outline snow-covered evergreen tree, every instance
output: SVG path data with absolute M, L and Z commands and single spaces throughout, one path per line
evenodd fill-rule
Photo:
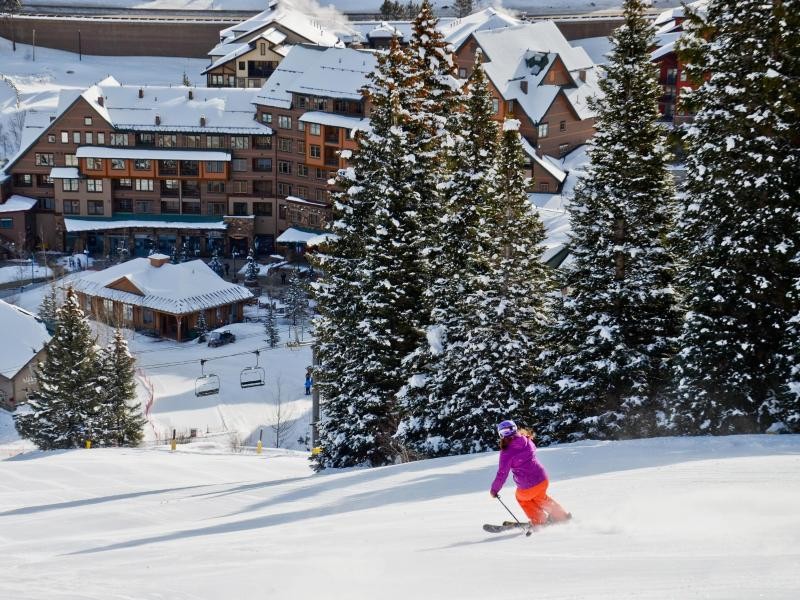
M 120 329 L 116 329 L 112 340 L 100 353 L 102 380 L 102 399 L 97 415 L 98 424 L 95 429 L 95 440 L 98 445 L 115 446 L 137 446 L 143 438 L 143 426 L 145 422 L 136 395 L 135 370 L 135 358 L 130 354 L 127 343 Z
M 266 304 L 265 326 L 266 342 L 268 343 L 270 348 L 275 348 L 280 342 L 280 338 L 274 306 L 271 301 Z
M 34 442 L 42 449 L 69 448 L 82 447 L 87 439 L 92 439 L 97 423 L 97 415 L 101 398 L 98 388 L 98 350 L 87 319 L 80 307 L 76 293 L 69 287 L 63 304 L 56 313 L 57 327 L 51 341 L 48 345 L 46 359 L 34 368 L 38 389 L 29 396 L 29 410 L 15 415 L 16 428 L 21 436 Z
M 51 332 L 55 330 L 56 320 L 56 315 L 58 307 L 58 303 L 57 290 L 55 284 L 51 283 L 50 289 L 43 298 L 38 311 L 38 315 L 45 323 L 49 331 Z
M 287 318 L 291 319 L 292 325 L 296 325 L 304 323 L 308 316 L 308 298 L 303 285 L 296 271 L 292 271 L 289 278 L 289 286 L 285 300 Z
M 214 250 L 211 261 L 207 265 L 219 276 L 224 278 L 224 268 L 223 263 L 219 260 L 218 251 Z
M 657 100 L 661 94 L 650 58 L 654 27 L 645 19 L 641 0 L 624 1 L 624 23 L 611 35 L 612 49 L 605 79 L 600 84 L 603 94 L 594 104 L 598 114 L 596 135 L 592 138 L 586 175 L 577 186 L 570 208 L 572 232 L 570 242 L 572 261 L 563 278 L 566 295 L 561 300 L 549 336 L 549 350 L 540 359 L 546 366 L 542 386 L 535 388 L 537 408 L 537 431 L 544 440 L 571 440 L 585 437 L 612 438 L 654 435 L 663 419 L 662 395 L 670 376 L 667 364 L 680 323 L 674 286 L 675 262 L 666 241 L 674 222 L 674 191 L 668 171 L 664 129 L 658 123 Z
M 195 328 L 195 331 L 198 337 L 202 338 L 208 334 L 209 330 L 205 314 L 205 310 L 199 310 L 198 317 Z
M 247 260 L 247 264 L 245 272 L 245 281 L 252 282 L 256 282 L 259 270 L 255 258 L 253 250 L 251 249 L 248 255 Z
M 708 3 L 706 17 L 694 16 L 684 45 L 690 78 L 700 86 L 688 96 L 697 117 L 684 138 L 688 149 L 686 195 L 679 233 L 687 252 L 687 265 L 680 281 L 687 291 L 687 315 L 680 340 L 681 351 L 676 366 L 677 398 L 672 417 L 673 428 L 680 433 L 737 433 L 762 431 L 793 418 L 797 428 L 798 398 L 787 389 L 800 338 L 791 320 L 800 312 L 798 281 L 800 277 L 800 184 L 798 69 L 800 62 L 798 39 L 798 2 L 716 0 Z

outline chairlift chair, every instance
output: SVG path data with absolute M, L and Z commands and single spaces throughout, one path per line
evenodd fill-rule
M 203 397 L 218 394 L 220 389 L 219 377 L 215 374 L 205 374 L 204 369 L 205 359 L 201 359 L 201 376 L 196 379 L 195 384 L 195 393 L 196 397 Z
M 263 368 L 259 366 L 259 351 L 257 350 L 253 352 L 256 356 L 256 362 L 255 366 L 250 366 L 246 367 L 241 371 L 240 378 L 240 384 L 242 389 L 261 386 L 265 386 L 265 372 Z

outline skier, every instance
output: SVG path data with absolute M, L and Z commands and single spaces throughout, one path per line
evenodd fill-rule
M 532 440 L 533 434 L 523 429 L 519 431 L 514 421 L 504 420 L 497 427 L 501 448 L 498 471 L 490 490 L 490 495 L 495 498 L 504 484 L 511 470 L 517 487 L 516 499 L 529 519 L 532 527 L 571 520 L 571 513 L 566 512 L 558 503 L 546 494 L 549 483 L 546 471 L 538 461 L 535 454 L 536 448 Z
M 311 390 L 313 383 L 313 379 L 310 373 L 307 372 L 305 379 L 305 395 L 309 395 L 311 394 Z

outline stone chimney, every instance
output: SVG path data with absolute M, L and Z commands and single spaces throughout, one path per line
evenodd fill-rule
M 163 254 L 156 253 L 149 256 L 149 260 L 152 267 L 158 268 L 170 261 L 170 257 Z
M 143 89 L 141 88 L 139 88 L 138 93 L 138 98 L 142 99 L 144 95 L 143 93 Z

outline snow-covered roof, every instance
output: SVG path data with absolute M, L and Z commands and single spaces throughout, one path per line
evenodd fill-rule
M 325 233 L 320 231 L 301 228 L 289 228 L 280 234 L 276 240 L 276 243 L 299 243 L 304 244 L 313 239 L 316 238 Z
M 38 200 L 34 198 L 13 194 L 6 201 L 0 204 L 0 213 L 5 213 L 27 211 L 33 208 L 37 204 Z
M 668 43 L 655 49 L 651 54 L 651 61 L 655 61 L 662 57 L 675 52 L 675 44 L 673 41 L 672 43 Z
M 82 146 L 76 149 L 76 158 L 107 158 L 132 159 L 175 160 L 200 161 L 231 161 L 231 153 L 217 150 L 172 150 L 160 148 L 99 147 L 93 146 Z
M 464 43 L 472 32 L 486 30 L 494 30 L 521 24 L 520 20 L 507 13 L 500 8 L 489 7 L 466 16 L 443 23 L 439 22 L 439 29 L 445 37 L 446 41 L 453 45 L 456 50 Z
M 554 177 L 560 184 L 567 178 L 567 173 L 562 170 L 551 160 L 547 160 L 547 157 L 541 157 L 531 145 L 524 137 L 520 136 L 520 140 L 524 151 L 532 160 L 538 164 Z
M 291 31 L 311 43 L 324 46 L 332 46 L 340 42 L 336 33 L 320 20 L 312 17 L 286 3 L 276 3 L 267 9 L 242 22 L 220 31 L 220 38 L 228 41 L 239 40 L 248 35 L 276 24 Z M 341 27 L 334 24 L 333 29 L 340 29 Z
M 3 341 L 0 345 L 0 375 L 10 379 L 22 370 L 46 344 L 50 341 L 51 337 L 42 321 L 31 313 L 21 308 L 0 300 L 0 329 L 3 333 Z
M 292 93 L 357 100 L 362 98 L 360 90 L 367 84 L 367 75 L 376 68 L 377 61 L 373 53 L 346 48 L 324 48 L 306 45 L 298 45 L 292 47 L 286 57 L 267 80 L 255 99 L 255 104 L 287 109 L 291 107 Z
M 51 179 L 79 179 L 80 177 L 78 168 L 74 167 L 52 167 L 50 174 Z
M 349 116 L 332 113 L 317 111 L 314 111 L 303 114 L 298 120 L 301 122 L 311 123 L 344 128 L 350 130 L 366 129 L 369 125 L 369 119 Z
M 563 252 L 568 245 L 571 228 L 569 216 L 569 212 L 565 210 L 555 210 L 546 208 L 534 207 L 543 223 L 545 230 L 545 238 L 542 243 L 544 250 L 541 258 L 541 262 L 546 263 L 550 263 L 558 254 Z M 557 267 L 560 265 L 553 265 L 552 266 Z
M 680 6 L 674 7 L 661 12 L 654 20 L 654 25 L 659 26 L 663 24 L 677 19 L 681 19 L 686 16 L 684 6 L 682 3 Z M 691 12 L 697 12 L 702 15 L 705 13 L 708 4 L 708 0 L 695 0 L 697 1 L 687 4 Z
M 49 126 L 56 114 L 53 110 L 32 109 L 25 112 L 24 119 L 24 123 L 21 134 L 20 147 L 26 147 L 34 143 Z
M 406 42 L 411 38 L 413 29 L 411 21 L 406 20 L 400 21 L 372 20 L 374 21 L 352 21 L 351 26 L 354 31 L 352 35 L 348 36 L 343 36 L 343 39 L 349 43 L 357 41 L 363 41 L 367 39 L 386 39 L 388 33 L 393 32 L 401 41 Z
M 585 102 L 586 98 L 601 93 L 597 84 L 598 77 L 592 60 L 582 47 L 572 47 L 552 21 L 539 21 L 495 30 L 478 30 L 472 34 L 486 56 L 484 67 L 487 75 L 505 100 L 513 100 L 535 124 L 539 122 L 562 90 L 581 119 L 592 117 L 593 113 Z M 571 75 L 574 85 L 565 87 L 544 84 L 545 75 L 559 58 Z M 580 73 L 584 73 L 585 81 L 581 79 Z
M 285 57 L 288 52 L 290 47 L 280 44 L 287 37 L 282 33 L 272 28 L 249 41 L 243 43 L 221 44 L 209 53 L 212 56 L 219 56 L 211 65 L 204 70 L 201 74 L 205 74 L 212 70 L 233 60 L 254 49 L 259 40 L 267 40 L 271 45 L 270 50 L 281 56 Z M 220 56 L 218 53 L 221 48 L 227 51 Z
M 230 283 L 221 278 L 202 259 L 176 264 L 166 263 L 156 268 L 148 258 L 137 258 L 85 276 L 72 282 L 75 289 L 86 294 L 172 314 L 185 314 L 251 299 L 253 294 L 245 287 Z M 126 278 L 142 295 L 107 287 Z
M 124 86 L 110 78 L 89 88 L 82 93 L 83 98 L 111 125 L 119 130 L 213 132 L 252 134 L 271 134 L 270 128 L 255 121 L 252 103 L 258 93 L 258 89 L 220 88 L 193 88 L 181 86 Z M 201 117 L 205 124 L 201 126 Z M 142 97 L 138 97 L 141 89 Z
M 98 231 L 125 228 L 140 228 L 144 227 L 162 229 L 194 229 L 217 230 L 226 230 L 227 226 L 224 221 L 211 219 L 203 220 L 192 218 L 176 216 L 172 218 L 153 219 L 133 218 L 111 218 L 89 217 L 80 218 L 72 217 L 64 217 L 65 230 L 70 233 L 88 231 Z

